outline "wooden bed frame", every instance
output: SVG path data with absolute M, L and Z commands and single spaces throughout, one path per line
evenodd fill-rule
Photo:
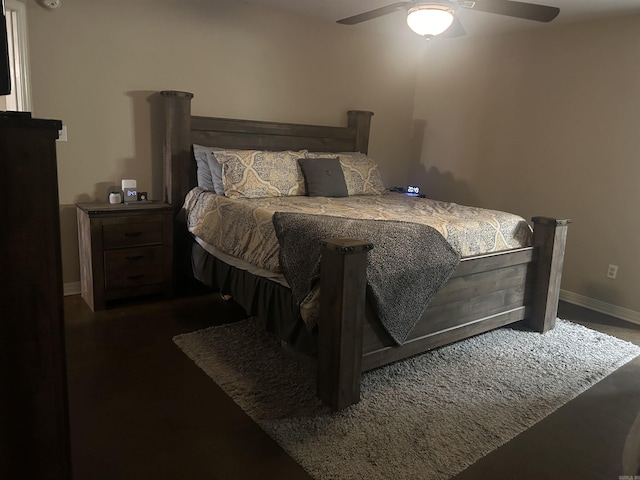
M 368 370 L 503 326 L 521 321 L 526 327 L 543 333 L 555 326 L 567 230 L 570 221 L 534 216 L 533 246 L 463 259 L 448 282 L 433 299 L 424 315 L 403 345 L 397 346 L 382 329 L 376 319 L 365 313 L 366 257 L 371 244 L 355 239 L 329 239 L 323 243 L 321 270 L 321 301 L 318 334 L 318 396 L 333 409 L 340 409 L 359 401 L 361 372 Z M 241 149 L 282 150 L 288 149 L 331 152 L 356 151 L 367 153 L 371 112 L 349 110 L 347 127 L 320 126 L 191 116 L 191 93 L 165 90 L 161 94 L 164 114 L 164 144 L 165 200 L 173 206 L 176 220 L 175 259 L 179 275 L 185 277 L 191 274 L 190 249 L 193 239 L 187 231 L 181 211 L 185 196 L 196 184 L 196 166 L 191 153 L 192 144 Z

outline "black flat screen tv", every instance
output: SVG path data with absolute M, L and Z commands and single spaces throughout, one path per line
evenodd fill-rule
M 11 80 L 9 68 L 8 40 L 7 35 L 6 21 L 2 4 L 0 1 L 0 95 L 7 95 L 11 93 Z

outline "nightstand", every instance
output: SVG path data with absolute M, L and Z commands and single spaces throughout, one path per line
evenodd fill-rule
M 82 203 L 76 204 L 78 226 L 82 297 L 94 311 L 104 309 L 107 302 L 144 295 L 160 293 L 169 298 L 172 294 L 173 280 L 173 228 L 172 207 L 166 203 L 156 202 L 134 204 Z

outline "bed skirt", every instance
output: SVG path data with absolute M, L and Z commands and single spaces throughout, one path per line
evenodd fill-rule
M 253 274 L 241 269 L 231 266 L 207 252 L 201 245 L 194 241 L 192 245 L 192 253 L 191 257 L 194 277 L 200 282 L 213 288 L 223 294 L 231 295 L 236 303 L 240 305 L 249 316 L 254 316 L 264 322 L 266 330 L 298 351 L 306 354 L 315 356 L 317 352 L 316 328 L 310 332 L 301 317 L 298 306 L 293 298 L 291 290 L 271 280 Z

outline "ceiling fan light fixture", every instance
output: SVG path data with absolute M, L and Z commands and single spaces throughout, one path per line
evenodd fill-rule
M 434 4 L 432 5 L 418 5 L 408 10 L 407 21 L 408 26 L 416 33 L 423 36 L 435 36 L 440 34 L 447 30 L 453 22 L 455 12 L 450 6 Z

